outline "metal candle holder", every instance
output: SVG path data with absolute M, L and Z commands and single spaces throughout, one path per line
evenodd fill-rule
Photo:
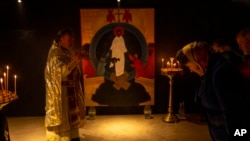
M 161 73 L 169 78 L 169 86 L 170 84 L 169 91 L 169 96 L 168 111 L 167 115 L 163 117 L 163 121 L 169 123 L 174 123 L 179 121 L 178 117 L 173 113 L 173 90 L 172 92 L 173 86 L 173 77 L 177 74 L 181 73 L 182 72 L 182 68 L 181 68 L 179 63 L 177 60 L 177 66 L 176 63 L 172 63 L 174 62 L 174 58 L 171 57 L 170 59 L 171 63 L 167 62 L 167 67 L 164 67 L 164 65 L 161 69 Z

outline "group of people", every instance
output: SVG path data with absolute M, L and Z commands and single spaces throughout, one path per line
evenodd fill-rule
M 238 32 L 234 39 L 230 40 L 221 38 L 222 39 L 215 40 L 210 46 L 207 42 L 201 41 L 194 41 L 189 43 L 179 50 L 176 55 L 176 59 L 185 67 L 189 68 L 190 71 L 199 75 L 201 79 L 199 89 L 198 87 L 195 99 L 204 112 L 209 129 L 210 134 L 213 141 L 245 141 L 250 140 L 249 136 L 250 126 L 250 58 L 249 60 L 250 52 L 250 28 L 245 28 Z M 243 135 L 238 133 L 243 129 L 246 133 Z M 236 44 L 233 44 L 234 40 Z
M 242 138 L 235 136 L 236 131 L 243 129 L 250 132 L 250 66 L 250 28 L 246 28 L 239 32 L 236 37 L 237 44 L 241 52 L 234 50 L 232 45 L 226 40 L 222 40 L 222 39 L 214 41 L 212 47 L 207 43 L 203 41 L 196 41 L 189 43 L 177 52 L 176 59 L 180 61 L 181 64 L 199 75 L 201 79 L 200 86 L 197 91 L 196 100 L 201 106 L 207 119 L 210 134 L 213 141 L 222 141 L 241 140 Z M 76 53 L 73 48 L 74 33 L 69 29 L 64 29 L 59 31 L 50 48 L 45 69 L 46 93 L 46 105 L 45 109 L 46 113 L 45 119 L 46 133 L 46 141 L 80 141 L 78 128 L 84 120 L 86 111 L 85 112 L 84 98 L 81 80 L 81 58 L 80 54 Z M 244 136 L 249 136 L 248 133 Z

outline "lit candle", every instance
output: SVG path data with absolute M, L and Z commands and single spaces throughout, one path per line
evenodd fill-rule
M 168 60 L 167 62 L 167 68 L 171 67 L 170 66 L 170 62 Z
M 170 62 L 171 60 L 170 65 L 171 69 L 173 66 L 174 57 L 170 57 Z
M 9 70 L 9 66 L 6 66 L 7 70 L 7 74 L 6 77 L 7 75 L 6 84 L 7 86 L 6 87 L 7 93 L 8 91 L 8 82 Z
M 176 67 L 176 63 L 174 63 L 173 65 L 174 69 Z
M 181 62 L 177 61 L 177 67 L 180 68 L 181 68 L 180 63 Z
M 16 95 L 16 83 L 17 75 L 14 75 L 14 92 Z
M 1 86 L 2 92 L 3 90 L 3 78 L 0 78 Z
M 161 59 L 162 63 L 162 68 L 164 68 L 164 58 Z
M 4 89 L 6 90 L 7 86 L 6 79 L 6 73 L 4 71 L 4 85 L 5 85 Z

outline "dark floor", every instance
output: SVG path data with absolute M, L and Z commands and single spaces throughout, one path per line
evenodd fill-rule
M 202 121 L 199 115 L 186 115 L 186 120 L 181 120 L 176 123 L 167 123 L 162 120 L 166 115 L 158 114 L 156 115 L 152 115 L 153 119 L 145 119 L 143 115 L 104 115 L 96 116 L 95 120 L 87 120 L 84 126 L 79 130 L 81 139 L 81 141 L 211 141 L 208 130 L 206 122 Z M 45 141 L 45 136 L 44 117 L 8 117 L 8 121 L 11 141 Z

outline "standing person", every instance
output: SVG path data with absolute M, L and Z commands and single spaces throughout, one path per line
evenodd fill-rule
M 211 51 L 207 43 L 199 41 L 194 41 L 184 46 L 177 54 L 177 60 L 179 60 L 181 64 L 187 67 L 192 71 L 198 74 L 201 78 L 201 82 L 197 92 L 197 102 L 199 102 L 206 116 L 211 137 L 213 141 L 246 141 L 247 134 L 243 137 L 237 135 L 240 135 L 235 133 L 237 129 L 248 129 L 250 120 L 249 115 L 249 105 L 250 101 L 247 101 L 246 97 L 249 93 L 246 92 L 247 88 L 243 80 L 243 78 L 235 64 L 228 60 L 220 53 L 210 53 Z
M 229 61 L 233 63 L 235 63 L 235 64 L 237 68 L 239 64 L 243 61 L 243 57 L 242 52 L 239 48 L 235 39 L 228 38 L 224 37 L 226 38 L 219 38 L 215 40 L 214 41 L 212 45 L 212 49 L 214 53 L 222 53 L 223 56 Z
M 239 47 L 242 51 L 244 56 L 244 60 L 245 60 L 243 64 L 241 66 L 241 71 L 248 80 L 250 81 L 250 28 L 245 28 L 243 29 L 237 33 L 236 38 L 237 44 L 238 42 Z M 249 85 L 250 87 L 250 83 L 249 81 Z
M 222 37 L 217 39 L 216 39 L 213 41 L 212 48 L 214 52 L 222 52 L 233 51 L 233 52 L 241 54 L 241 50 L 238 47 L 237 43 L 235 39 L 232 39 L 228 37 Z
M 85 117 L 85 110 L 83 98 L 83 93 L 80 81 L 81 78 L 79 66 L 81 59 L 80 55 L 73 52 L 73 43 L 74 35 L 71 29 L 61 29 L 58 33 L 50 48 L 45 69 L 46 93 L 46 105 L 45 109 L 46 113 L 45 119 L 46 135 L 46 141 L 80 141 L 79 135 L 78 126 Z

